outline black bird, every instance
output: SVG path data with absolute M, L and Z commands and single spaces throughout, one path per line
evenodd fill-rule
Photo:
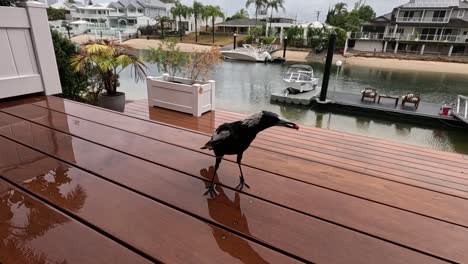
M 294 129 L 299 129 L 299 126 L 294 123 L 280 119 L 278 115 L 274 113 L 266 111 L 263 111 L 244 120 L 222 124 L 217 128 L 210 141 L 208 141 L 202 149 L 208 149 L 213 150 L 216 156 L 215 170 L 210 185 L 205 193 L 205 195 L 209 193 L 212 197 L 216 194 L 214 180 L 218 169 L 224 155 L 237 155 L 237 161 L 240 172 L 240 183 L 235 187 L 242 190 L 245 185 L 248 189 L 250 186 L 245 182 L 243 173 L 242 171 L 241 162 L 244 151 L 248 148 L 258 133 L 268 128 L 275 126 L 281 126 Z

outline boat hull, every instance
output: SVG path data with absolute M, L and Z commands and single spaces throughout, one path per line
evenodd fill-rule
M 258 57 L 252 54 L 239 52 L 231 51 L 221 51 L 221 54 L 227 59 L 244 61 L 257 62 L 264 62 L 265 60 L 266 59 L 262 57 Z

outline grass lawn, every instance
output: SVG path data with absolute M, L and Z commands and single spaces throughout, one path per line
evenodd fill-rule
M 215 35 L 215 45 L 223 46 L 225 45 L 232 44 L 233 42 L 233 36 L 229 35 Z M 209 44 L 209 45 L 213 44 L 212 41 L 212 35 L 199 35 L 198 38 L 198 44 Z M 195 33 L 191 33 L 189 34 L 183 37 L 183 38 L 181 42 L 186 43 L 196 43 L 195 40 Z M 242 35 L 238 35 L 237 37 L 237 41 L 244 40 L 248 36 Z M 179 38 L 177 38 L 177 41 L 179 41 Z

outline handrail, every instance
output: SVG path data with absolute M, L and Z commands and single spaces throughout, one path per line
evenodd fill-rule
M 458 94 L 457 99 L 456 114 L 460 117 L 466 119 L 468 119 L 468 98 L 467 96 L 459 95 Z M 464 112 L 462 116 L 461 114 L 461 104 L 464 99 L 465 104 L 464 105 Z
M 455 42 L 464 43 L 468 40 L 468 36 L 464 35 L 451 35 L 429 34 L 405 34 L 389 32 L 389 33 L 360 32 L 359 32 L 351 32 L 350 37 L 352 39 L 375 40 L 385 40 L 390 39 L 394 40 L 411 41 L 416 41 L 439 42 Z

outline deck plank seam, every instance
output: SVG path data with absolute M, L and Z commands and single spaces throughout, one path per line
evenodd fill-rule
M 307 161 L 308 162 L 314 162 L 328 166 L 357 173 L 382 180 L 388 181 L 421 189 L 442 194 L 447 195 L 466 200 L 468 200 L 468 197 L 466 197 L 423 187 L 412 184 L 377 176 L 363 172 L 357 171 L 352 169 L 339 167 L 334 165 L 330 165 L 316 160 L 309 160 L 304 158 L 292 156 L 295 158 Z M 206 153 L 202 151 L 192 149 L 188 147 L 178 145 L 174 143 L 161 140 L 127 130 L 93 121 L 91 120 L 73 115 L 60 112 L 53 109 L 45 108 L 49 110 L 67 115 L 72 116 L 78 119 L 85 120 L 89 122 L 104 126 L 142 137 L 185 149 L 194 152 L 214 157 L 211 153 Z M 326 187 L 318 185 L 288 176 L 246 164 L 242 164 L 244 166 L 282 177 L 301 182 L 301 183 L 313 185 L 319 187 L 326 188 Z M 404 178 L 426 183 L 432 185 L 445 188 L 468 193 L 468 191 L 433 183 L 401 176 L 394 175 L 395 177 Z M 31 122 L 49 129 L 56 130 L 44 125 L 31 120 L 26 119 L 4 111 L 0 109 L 0 112 Z M 276 153 L 283 155 L 287 154 L 272 151 L 268 149 L 257 147 L 257 148 L 267 152 Z M 90 140 L 83 138 L 82 139 L 102 146 L 108 148 L 112 148 Z M 68 132 L 59 131 L 63 133 L 80 138 Z M 236 163 L 232 160 L 224 158 L 226 162 Z M 152 161 L 149 162 L 165 167 L 165 165 L 156 163 Z M 128 153 L 117 150 L 116 151 L 129 155 Z M 167 167 L 172 170 L 179 170 Z M 143 159 L 140 156 L 136 158 Z
M 274 173 L 273 174 L 293 180 L 298 181 L 304 184 L 309 185 L 350 196 L 360 199 L 386 206 L 435 220 L 458 226 L 465 228 L 468 228 L 468 224 L 467 226 L 424 214 L 416 212 L 381 202 L 367 198 L 322 186 L 286 176 Z M 66 134 L 105 148 L 142 160 L 146 162 L 172 170 L 182 174 L 208 182 L 206 179 L 167 166 L 132 154 L 96 142 L 55 129 L 51 129 L 41 124 L 37 124 L 51 130 Z M 219 185 L 239 193 L 244 194 L 287 209 L 292 210 L 305 215 L 316 218 L 320 218 L 320 217 L 283 205 L 249 193 L 243 192 L 219 182 L 218 183 Z M 61 158 L 53 156 L 36 148 L 27 145 L 3 135 L 0 136 L 19 144 L 61 161 L 104 179 L 106 178 L 98 174 L 80 166 L 63 160 Z M 270 173 L 272 172 L 264 171 Z
M 360 140 L 366 143 L 370 141 L 374 143 L 389 145 L 387 146 L 401 147 L 402 143 L 399 143 L 372 137 L 365 136 L 353 134 L 347 132 L 330 130 L 325 130 L 333 135 L 338 137 L 344 135 L 348 137 L 353 139 Z M 452 153 L 439 150 L 435 150 L 424 146 L 409 145 L 408 147 L 415 151 L 424 152 L 430 154 L 448 154 L 452 157 L 460 159 L 463 154 L 456 153 Z M 237 113 L 227 112 L 222 110 L 218 110 L 216 116 L 223 116 L 227 119 L 233 115 L 237 115 Z M 308 131 L 313 131 L 318 134 L 322 134 L 324 129 L 308 126 L 305 129 Z M 243 114 L 241 117 L 245 117 Z
M 282 136 L 282 134 L 275 133 L 275 132 L 270 130 L 268 134 L 262 134 L 261 137 L 262 140 L 273 141 L 278 138 L 276 136 Z M 307 142 L 311 142 L 309 141 L 311 137 L 318 140 L 325 140 L 321 138 L 311 135 L 308 134 L 307 141 Z M 184 123 L 192 124 L 192 123 L 188 121 L 184 121 L 183 119 L 175 117 L 172 117 L 172 118 Z M 340 148 L 346 149 L 352 151 L 356 151 L 349 148 L 343 147 L 343 142 L 337 142 Z M 202 126 L 210 129 L 211 132 L 215 129 L 211 126 L 201 124 L 197 124 L 198 126 Z M 338 145 L 326 144 L 325 142 L 325 145 L 333 147 L 337 147 Z M 214 118 L 219 120 L 217 121 L 220 123 L 225 122 L 216 117 Z M 349 144 L 350 147 L 360 147 L 353 144 Z M 392 155 L 396 155 L 398 154 L 381 151 L 382 152 L 387 153 Z M 282 144 L 293 147 L 298 147 L 293 145 L 288 144 Z M 383 158 L 386 158 L 386 156 L 378 155 L 380 154 L 374 154 Z M 403 161 L 405 161 L 406 160 L 396 158 L 395 159 Z M 148 115 L 148 113 L 144 111 L 144 115 Z M 298 138 L 296 139 L 300 140 L 304 140 L 306 139 Z M 450 166 L 457 166 L 452 164 L 453 165 L 446 165 L 447 167 Z M 369 149 L 369 150 L 373 151 L 377 151 L 374 149 Z M 362 151 L 360 152 L 366 153 L 366 151 Z M 227 121 L 234 121 L 232 120 L 224 120 Z M 465 169 L 466 168 L 460 167 L 461 169 Z M 410 157 L 415 159 L 417 158 L 415 157 Z M 344 153 L 348 152 L 344 152 L 340 151 L 340 152 Z M 127 109 L 128 104 L 125 108 Z M 324 143 L 319 143 L 322 144 Z M 456 172 L 458 171 L 453 171 Z
M 101 229 L 90 222 L 76 215 L 61 207 L 56 205 L 48 200 L 24 187 L 11 180 L 4 176 L 5 175 L 0 174 L 0 179 L 6 182 L 31 196 L 49 206 L 53 208 L 63 214 L 71 218 L 103 236 L 108 238 L 120 245 L 135 253 L 148 260 L 154 263 L 162 263 L 162 262 L 135 247 L 130 244 L 107 232 Z
M 309 261 L 273 246 L 267 243 L 238 231 L 225 226 L 216 222 L 204 218 L 184 209 L 174 206 L 167 202 L 161 200 L 145 193 L 123 184 L 100 175 L 94 172 L 77 165 L 34 148 L 11 139 L 7 139 L 31 149 L 52 158 L 65 163 L 75 168 L 79 169 L 103 180 L 144 197 L 152 201 L 168 207 L 181 213 L 185 214 L 198 220 L 207 223 L 251 241 L 270 249 L 297 260 L 306 263 L 313 263 Z M 351 227 L 317 216 L 296 210 L 256 196 L 240 192 L 241 193 L 275 205 L 316 219 L 364 235 L 380 240 L 393 245 L 438 259 L 450 263 L 458 263 L 454 261 L 404 244 L 397 242 Z M 27 193 L 39 198 L 44 202 L 51 205 L 58 210 L 65 212 L 72 217 L 75 215 L 45 199 L 29 190 L 17 184 L 0 174 L 0 178 L 16 186 Z M 77 215 L 75 220 L 80 222 L 89 223 Z M 221 186 L 235 191 L 235 189 L 220 184 Z M 105 231 L 95 227 L 97 229 L 105 233 Z M 203 179 L 202 180 L 209 182 L 207 180 Z M 4 137 L 2 134 L 0 137 Z M 112 235 L 111 239 L 114 239 Z M 90 223 L 90 225 L 95 226 Z M 117 237 L 116 239 L 120 241 Z
M 394 148 L 389 148 L 381 145 L 393 146 L 391 147 L 399 148 L 403 150 L 407 150 L 408 149 L 403 147 L 411 147 L 411 150 L 424 153 L 428 155 L 433 154 L 431 155 L 444 154 L 449 154 L 449 157 L 457 160 L 462 159 L 461 154 L 448 152 L 437 150 L 431 149 L 423 146 L 413 145 L 408 145 L 402 146 L 402 143 L 395 142 L 396 144 L 400 144 L 401 146 L 396 145 L 392 144 L 387 144 L 392 142 L 382 140 L 375 143 L 380 145 L 370 144 L 366 140 L 372 139 L 377 140 L 381 140 L 375 138 L 369 137 L 364 137 L 364 139 L 354 138 L 351 136 L 357 136 L 345 132 L 329 130 L 326 131 L 342 133 L 350 138 L 357 140 L 363 140 L 360 142 L 350 141 L 360 145 L 358 147 L 362 145 L 371 146 L 381 148 L 392 149 Z M 307 135 L 299 135 L 296 137 L 307 141 L 309 134 L 313 134 L 317 136 L 325 136 L 324 134 L 318 131 L 308 133 Z M 231 122 L 237 119 L 232 118 L 219 118 L 219 114 L 215 119 L 228 121 Z M 337 135 L 332 138 L 335 140 L 339 140 L 341 142 L 335 141 L 340 144 L 345 144 L 349 142 L 342 142 L 342 139 L 338 138 L 341 135 Z M 270 131 L 271 134 L 280 135 L 275 131 Z M 451 156 L 453 154 L 459 157 Z M 355 144 L 350 146 L 356 146 Z M 449 161 L 454 161 L 452 160 L 446 160 Z
M 162 122 L 158 122 L 153 120 L 146 119 L 141 117 L 137 117 L 125 114 L 125 113 L 114 111 L 99 107 L 70 100 L 56 97 L 58 98 L 55 99 L 60 99 L 68 102 L 81 105 L 86 106 L 105 111 L 110 112 L 114 114 L 125 116 L 138 119 L 146 122 L 160 124 L 158 125 L 163 125 L 174 128 L 183 130 L 202 135 L 209 136 L 211 135 L 207 133 L 204 133 L 194 130 L 177 126 Z M 414 146 L 412 147 L 417 147 L 421 149 L 418 149 L 414 148 L 415 151 L 422 151 L 429 154 L 442 153 L 446 153 L 442 151 L 438 151 L 431 149 L 418 146 Z M 347 135 L 356 137 L 356 135 L 351 134 L 344 132 L 339 132 Z M 379 140 L 371 137 L 363 137 L 366 139 Z M 384 144 L 388 141 L 380 140 L 379 142 Z M 422 150 L 426 150 L 433 151 L 435 152 L 430 152 L 424 151 Z M 462 157 L 457 157 L 458 160 Z M 361 144 L 368 144 L 365 142 Z M 36 103 L 31 104 L 36 105 Z M 378 146 L 381 147 L 381 145 Z M 331 131 L 334 132 L 336 131 Z M 446 160 L 449 161 L 451 160 Z
M 82 103 L 60 98 L 61 99 L 68 102 L 85 106 L 88 106 L 97 109 L 105 111 L 124 116 L 134 118 L 145 121 L 146 122 L 153 123 L 170 127 L 187 131 L 201 135 L 210 136 L 210 134 L 201 132 L 199 131 L 186 128 L 162 122 L 159 122 L 145 118 L 141 117 L 137 117 L 123 113 L 110 110 Z M 447 153 L 442 151 L 438 151 L 438 153 L 455 154 L 453 153 Z M 348 134 L 346 135 L 357 136 L 347 133 L 343 132 L 339 132 L 341 133 Z M 47 108 L 33 103 L 31 104 L 45 108 Z M 366 139 L 373 139 L 375 138 L 367 137 L 363 137 Z M 422 149 L 426 149 L 427 148 L 421 147 Z M 381 140 L 383 141 L 381 142 L 387 142 L 385 141 Z M 368 144 L 364 142 L 363 144 Z M 449 161 L 453 161 L 451 160 L 446 160 Z M 433 149 L 429 149 L 427 150 L 431 150 Z M 417 151 L 419 150 L 414 150 Z
M 349 144 L 348 142 L 342 143 L 344 142 L 334 142 L 338 145 L 326 144 L 325 145 L 333 147 L 337 147 L 345 149 L 352 151 L 358 151 L 342 146 L 347 145 L 352 148 L 352 147 L 356 148 L 360 147 L 362 148 L 361 143 L 359 146 L 355 144 Z M 278 137 L 283 135 L 274 132 L 274 131 L 269 131 L 269 133 L 261 135 L 259 139 L 271 141 Z M 444 163 L 445 167 L 455 167 L 461 169 L 467 169 L 467 167 L 459 167 L 460 163 L 453 160 L 449 160 L 443 159 L 447 162 L 453 164 L 448 164 Z M 309 133 L 307 139 L 299 138 L 294 139 L 301 140 L 306 140 L 308 143 L 311 138 L 318 140 L 324 140 L 322 135 L 318 135 L 314 136 Z M 415 157 L 412 155 L 409 156 L 409 158 L 423 160 L 427 162 L 434 162 L 434 157 L 426 156 L 429 159 L 425 159 L 420 157 Z M 211 133 L 215 128 L 212 126 L 208 126 L 201 124 L 196 124 L 199 126 L 206 127 Z M 396 153 L 392 153 L 388 151 L 383 151 L 381 145 L 378 151 L 392 155 L 397 155 Z M 371 151 L 376 151 L 377 146 L 372 146 L 373 148 L 362 149 L 362 153 L 367 153 L 365 150 L 369 149 Z M 193 124 L 189 122 L 176 117 L 172 117 L 179 121 L 184 123 Z M 387 158 L 386 156 L 375 154 L 376 155 L 383 158 Z M 292 145 L 288 144 L 283 144 L 291 147 L 297 147 Z M 460 171 L 450 170 L 456 173 Z M 346 153 L 348 152 L 338 151 L 341 153 Z M 440 162 L 440 158 L 439 156 L 437 162 Z M 397 150 L 391 149 L 387 149 L 390 150 L 396 151 Z M 224 122 L 219 120 L 216 122 Z M 232 121 L 230 120 L 224 120 L 227 121 Z M 445 169 L 444 167 L 440 169 Z M 218 119 L 218 117 L 215 118 Z M 432 159 L 433 160 L 427 160 Z
M 310 261 L 304 259 L 291 253 L 284 250 L 271 245 L 261 240 L 225 226 L 214 221 L 209 220 L 184 209 L 180 208 L 169 203 L 147 194 L 143 192 L 121 183 L 103 176 L 93 171 L 76 164 L 67 161 L 59 157 L 53 156 L 48 153 L 13 139 L 0 135 L 1 137 L 38 152 L 49 157 L 64 163 L 70 166 L 81 170 L 85 172 L 117 186 L 126 190 L 134 193 L 144 197 L 152 201 L 194 218 L 198 220 L 212 225 L 243 238 L 263 246 L 284 255 L 305 263 L 310 263 Z M 232 190 L 236 189 L 223 186 Z M 2 174 L 0 178 L 5 178 Z M 176 171 L 178 170 L 172 169 L 170 169 Z M 246 193 L 240 192 L 244 194 Z M 427 255 L 431 253 L 425 254 Z
M 456 190 L 458 191 L 467 192 L 466 190 L 455 188 L 433 183 L 426 181 L 415 179 L 407 176 L 403 176 L 393 173 L 371 169 L 378 173 L 380 172 L 397 177 L 411 180 L 418 181 L 437 186 Z M 143 135 L 126 130 L 100 123 L 84 118 L 73 115 L 66 114 L 81 119 L 101 125 L 110 127 L 124 131 L 130 133 L 138 135 L 143 136 Z M 306 159 L 306 160 L 334 167 L 361 173 L 355 170 L 346 168 L 330 163 L 316 160 Z M 160 140 L 145 136 L 145 137 L 162 142 L 194 151 L 197 151 L 192 149 L 169 142 Z M 273 153 L 278 153 L 282 155 L 288 155 L 285 153 L 276 151 L 262 147 L 257 145 L 256 148 Z M 439 178 L 422 174 L 415 173 L 413 174 L 417 175 L 430 178 L 438 180 L 445 180 Z M 367 170 L 368 168 L 361 166 L 346 163 L 346 165 Z M 468 180 L 467 178 L 443 174 L 449 177 L 464 180 Z M 60 113 L 65 114 L 65 113 L 38 105 L 34 106 L 40 107 L 56 112 Z M 464 186 L 468 186 L 467 184 L 465 184 L 453 181 L 448 180 L 446 181 L 454 184 L 458 184 Z M 388 180 L 388 179 L 370 174 L 362 173 L 368 176 Z M 296 158 L 303 159 L 302 157 L 293 156 Z M 411 173 L 406 171 L 401 171 L 404 173 Z M 323 153 L 327 155 L 331 155 L 332 154 Z M 157 125 L 165 125 L 164 123 Z M 407 184 L 406 182 L 401 184 Z M 179 130 L 180 128 L 175 127 Z M 197 152 L 204 153 L 199 151 Z M 353 159 L 351 160 L 358 161 Z

